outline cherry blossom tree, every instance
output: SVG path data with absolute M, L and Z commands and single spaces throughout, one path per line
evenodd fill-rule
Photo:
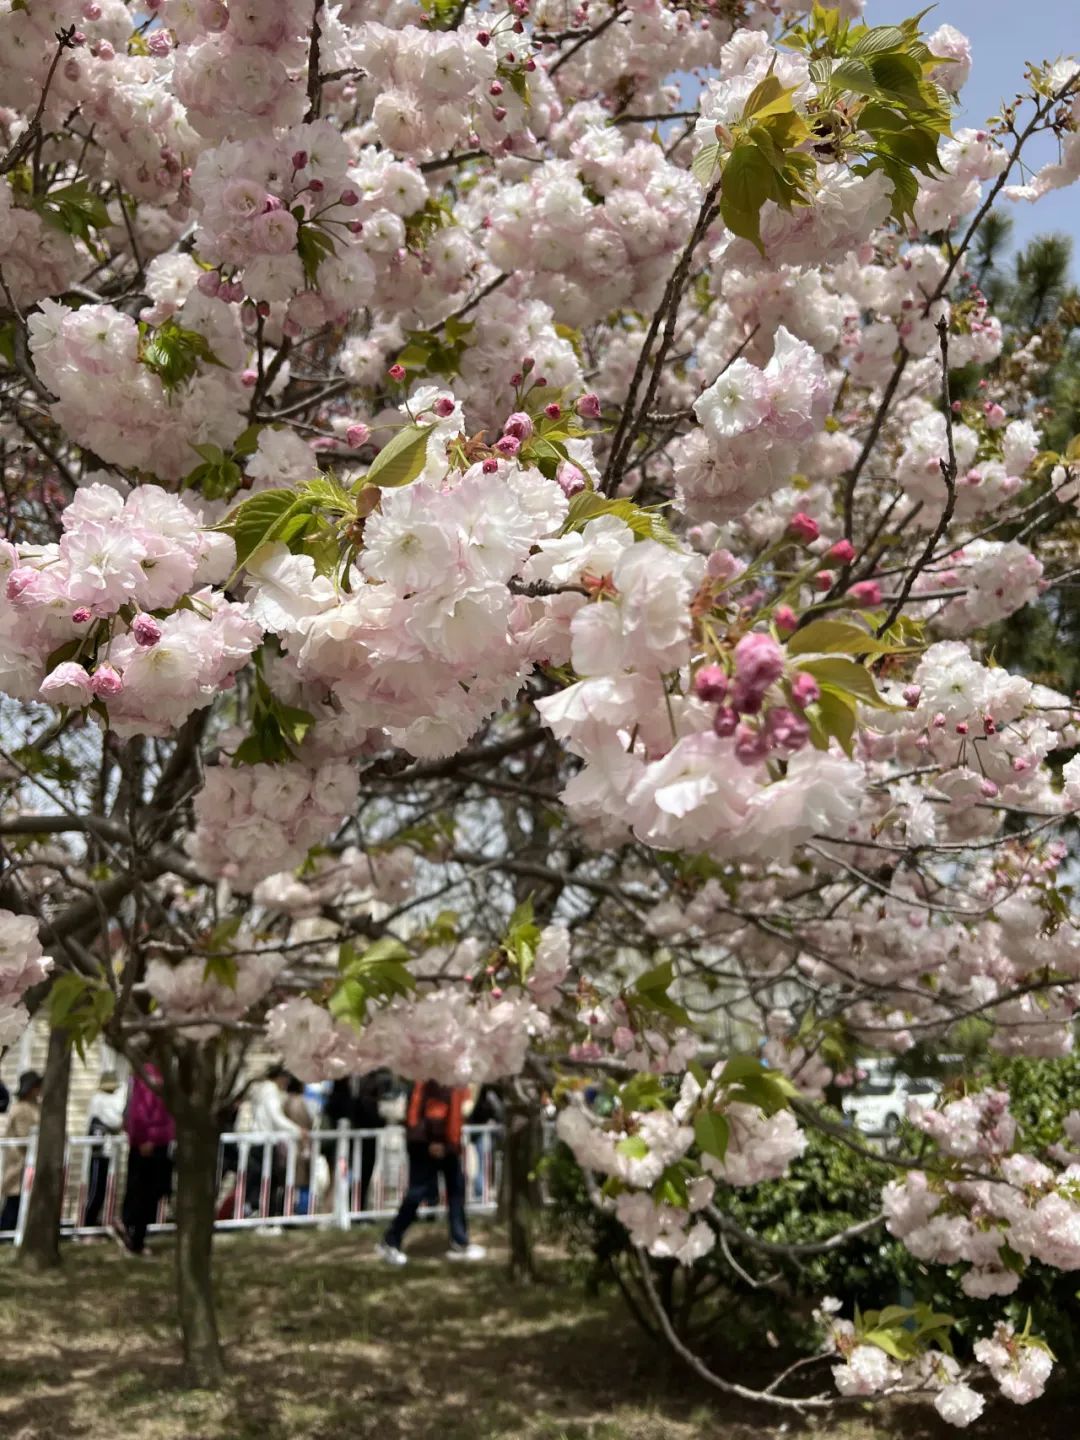
M 820 1101 L 866 1049 L 900 1053 L 978 1014 L 1005 1054 L 1062 1055 L 1072 1047 L 1080 952 L 1066 881 L 1080 773 L 1072 698 L 996 662 L 986 631 L 1029 606 L 1051 611 L 1073 575 L 1080 446 L 1044 449 L 1045 371 L 1037 332 L 1011 348 L 970 263 L 998 202 L 1028 203 L 1080 176 L 1080 67 L 1068 59 L 1027 70 L 1024 93 L 980 130 L 951 128 L 971 46 L 953 27 L 865 26 L 858 4 L 514 0 L 507 7 L 406 0 L 14 2 L 0 17 L 0 248 L 3 549 L 0 1044 L 12 1044 L 34 1004 L 76 1042 L 103 1031 L 139 1065 L 156 1058 L 179 1125 L 178 1291 L 186 1354 L 196 1380 L 222 1374 L 209 1275 L 215 1113 L 235 1090 L 244 1040 L 263 1033 L 305 1079 L 379 1066 L 454 1083 L 509 1078 L 524 1125 L 541 1089 L 560 1098 L 559 1132 L 637 1248 L 644 1285 L 668 1339 L 716 1388 L 779 1406 L 822 1409 L 848 1397 L 923 1392 L 952 1424 L 971 1423 L 989 1385 L 1021 1404 L 1040 1394 L 1053 1364 L 1047 1344 L 1001 1311 L 1029 1263 L 1080 1269 L 1080 1172 L 1064 1139 L 1056 1157 L 1018 1152 L 1006 1093 L 980 1088 L 921 1117 L 925 1148 L 897 1156 L 878 1220 L 928 1264 L 965 1264 L 964 1291 L 988 1302 L 971 1366 L 952 1357 L 949 1317 L 892 1308 L 848 1318 L 823 1296 L 819 1322 L 837 1393 L 741 1386 L 686 1349 L 655 1296 L 649 1256 L 693 1264 L 726 1233 L 715 1190 L 781 1176 L 814 1126 L 846 1145 Z M 604 1119 L 584 1099 L 598 1076 L 614 1104 Z

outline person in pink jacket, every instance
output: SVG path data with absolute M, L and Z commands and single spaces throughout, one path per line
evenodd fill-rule
M 133 1075 L 124 1120 L 124 1127 L 129 1143 L 127 1179 L 121 1221 L 114 1229 L 118 1240 L 133 1255 L 144 1256 L 147 1229 L 155 1219 L 160 1200 L 171 1193 L 172 1165 L 169 1148 L 175 1137 L 175 1124 L 160 1093 L 161 1074 L 153 1064 L 145 1066 L 146 1081 L 138 1075 Z

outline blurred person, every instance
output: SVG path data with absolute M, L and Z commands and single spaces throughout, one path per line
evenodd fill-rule
M 312 1163 L 310 1138 L 314 1125 L 314 1119 L 305 1098 L 305 1086 L 297 1077 L 290 1074 L 286 1076 L 285 1097 L 283 1107 L 286 1116 L 301 1128 L 302 1134 L 294 1171 L 294 1184 L 295 1188 L 294 1213 L 306 1214 L 310 1212 Z
M 4 1139 L 24 1139 L 39 1127 L 40 1119 L 40 1099 L 44 1076 L 30 1069 L 19 1076 L 15 1102 L 8 1113 Z M 4 1147 L 2 1168 L 0 1172 L 0 1232 L 15 1231 L 18 1220 L 27 1146 Z
M 123 1127 L 126 1097 L 125 1090 L 120 1086 L 117 1074 L 111 1070 L 101 1072 L 98 1087 L 90 1101 L 87 1118 L 87 1135 L 102 1142 L 108 1137 L 118 1135 Z M 94 1228 L 100 1225 L 102 1208 L 105 1200 L 111 1160 L 103 1142 L 93 1146 L 89 1170 L 87 1197 L 82 1223 L 84 1227 Z
M 465 1173 L 462 1149 L 463 1109 L 468 1092 L 465 1087 L 451 1088 L 429 1080 L 414 1085 L 407 1114 L 406 1131 L 409 1148 L 409 1180 L 407 1192 L 398 1212 L 377 1248 L 379 1254 L 388 1264 L 403 1265 L 408 1261 L 401 1247 L 406 1232 L 441 1175 L 445 1186 L 450 1234 L 449 1260 L 481 1260 L 486 1252 L 484 1247 L 469 1242 L 465 1201 Z
M 303 1141 L 304 1128 L 287 1114 L 285 1104 L 289 1075 L 281 1063 L 269 1067 L 262 1080 L 253 1085 L 250 1096 L 252 1132 L 274 1136 L 270 1152 L 269 1195 L 268 1217 L 281 1215 L 283 1207 L 287 1157 L 287 1136 Z M 246 1190 L 248 1213 L 259 1215 L 261 1211 L 265 1147 L 257 1141 L 249 1151 Z M 278 1226 L 270 1225 L 265 1228 L 270 1233 L 278 1232 Z
M 155 1220 L 160 1202 L 171 1193 L 172 1167 L 170 1148 L 175 1138 L 175 1123 L 160 1092 L 163 1077 L 157 1067 L 150 1063 L 145 1066 L 145 1077 L 137 1073 L 133 1076 L 123 1123 L 129 1145 L 127 1177 L 120 1221 L 113 1228 L 115 1237 L 131 1255 L 141 1257 L 147 1254 L 146 1235 L 149 1227 Z

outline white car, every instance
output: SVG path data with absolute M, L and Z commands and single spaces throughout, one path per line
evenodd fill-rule
M 843 1111 L 863 1133 L 871 1135 L 895 1133 L 906 1114 L 909 1100 L 928 1108 L 934 1105 L 940 1092 L 938 1081 L 925 1078 L 915 1078 L 899 1073 L 893 1073 L 871 1062 L 859 1067 L 866 1074 L 843 1100 Z

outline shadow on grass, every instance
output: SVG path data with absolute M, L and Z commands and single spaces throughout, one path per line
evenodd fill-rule
M 59 1275 L 31 1278 L 0 1259 L 0 1435 L 6 1440 L 383 1440 L 768 1440 L 772 1437 L 825 1436 L 830 1440 L 940 1440 L 956 1434 L 923 1405 L 897 1407 L 871 1418 L 849 1410 L 813 1423 L 719 1396 L 650 1345 L 612 1296 L 586 1299 L 556 1259 L 546 1265 L 553 1283 L 521 1289 L 508 1285 L 497 1249 L 489 1263 L 454 1268 L 445 1262 L 442 1232 L 422 1226 L 412 1240 L 412 1263 L 402 1271 L 384 1267 L 374 1258 L 371 1232 L 267 1238 L 234 1237 L 220 1244 L 216 1265 L 221 1325 L 231 1374 L 225 1390 L 214 1394 L 185 1389 L 174 1324 L 171 1253 L 142 1265 L 107 1247 L 72 1248 Z M 985 1416 L 969 1434 L 998 1437 L 1023 1424 L 1024 1440 L 1072 1440 L 1076 1427 L 1071 1415 L 1046 1407 L 1021 1414 L 1011 1408 Z M 745 1380 L 746 1367 L 737 1359 L 727 1368 Z

